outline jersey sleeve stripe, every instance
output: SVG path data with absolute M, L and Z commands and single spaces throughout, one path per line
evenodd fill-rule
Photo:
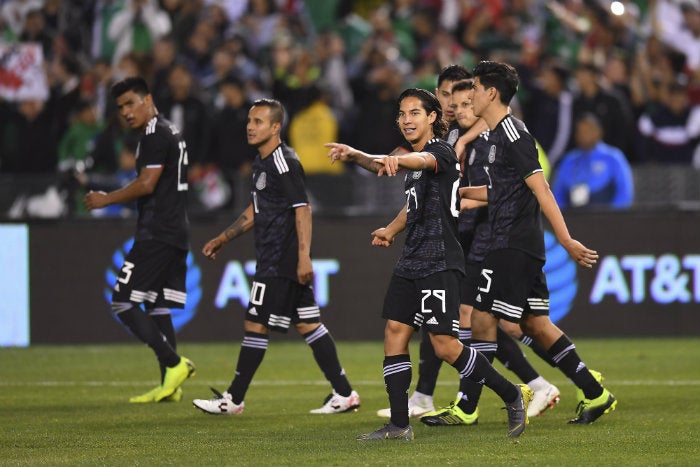
M 510 142 L 513 142 L 520 138 L 520 135 L 511 118 L 507 117 L 502 124 L 504 130 Z
M 540 169 L 533 170 L 533 171 L 527 174 L 522 178 L 525 179 L 526 179 L 532 175 L 538 172 L 543 172 L 543 169 L 540 168 Z
M 155 133 L 156 126 L 157 122 L 157 117 L 154 117 L 148 122 L 145 134 L 147 135 Z
M 283 155 L 281 147 L 276 149 L 273 153 L 273 158 L 275 165 L 277 169 L 280 174 L 287 172 L 289 172 L 289 167 Z

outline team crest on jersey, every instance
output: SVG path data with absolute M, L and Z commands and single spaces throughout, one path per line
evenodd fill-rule
M 476 153 L 474 149 L 473 148 L 469 156 L 468 163 L 470 166 L 473 165 L 475 159 Z
M 495 145 L 491 145 L 488 158 L 489 163 L 493 163 L 495 161 L 495 157 L 496 149 Z
M 257 179 L 256 184 L 256 189 L 261 190 L 263 190 L 266 186 L 266 173 L 264 172 L 263 171 Z
M 413 173 L 412 177 L 414 180 L 418 180 L 421 176 L 422 175 L 422 171 L 413 171 Z
M 451 146 L 454 146 L 458 138 L 459 134 L 459 130 L 457 129 L 453 129 L 453 130 L 449 132 L 448 136 L 447 141 Z

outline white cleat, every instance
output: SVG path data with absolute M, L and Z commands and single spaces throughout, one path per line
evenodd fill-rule
M 542 389 L 534 391 L 534 396 L 528 407 L 527 412 L 528 417 L 535 417 L 540 415 L 548 409 L 553 407 L 560 401 L 560 393 L 557 387 L 551 384 L 548 385 L 548 386 Z
M 432 396 L 428 396 L 417 392 L 414 392 L 408 401 L 409 417 L 414 418 L 419 418 L 426 414 L 426 413 L 435 411 L 435 409 Z M 377 415 L 381 417 L 390 418 L 391 416 L 391 411 L 389 407 L 385 409 L 381 409 L 377 411 Z
M 353 411 L 360 407 L 360 398 L 357 392 L 353 390 L 349 396 L 341 396 L 333 390 L 333 392 L 327 396 L 322 407 L 310 411 L 310 413 L 317 414 L 332 414 Z
M 202 399 L 197 399 L 193 400 L 193 405 L 197 408 L 206 413 L 217 415 L 236 415 L 244 413 L 244 403 L 242 400 L 240 404 L 233 403 L 231 393 L 225 392 L 222 394 L 212 387 L 211 389 L 217 397 L 208 400 Z

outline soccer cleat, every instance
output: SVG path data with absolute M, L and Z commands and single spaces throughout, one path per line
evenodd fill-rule
M 166 367 L 165 376 L 159 392 L 155 396 L 154 401 L 158 402 L 174 394 L 183 382 L 187 379 L 195 375 L 195 368 L 193 363 L 188 359 L 184 357 L 181 357 L 180 361 L 175 367 Z
M 603 375 L 599 372 L 595 370 L 589 369 L 588 370 L 590 373 L 598 383 L 602 386 L 604 379 Z M 585 400 L 585 396 L 582 390 L 578 387 L 576 388 L 577 406 L 577 413 L 578 411 L 578 406 Z
M 216 397 L 208 400 L 202 399 L 197 399 L 193 400 L 193 405 L 197 408 L 206 413 L 217 415 L 225 414 L 232 415 L 242 414 L 244 411 L 244 403 L 242 400 L 240 404 L 235 404 L 232 400 L 231 394 L 227 392 L 221 394 L 215 388 L 210 388 Z
M 603 415 L 615 410 L 617 403 L 617 401 L 613 395 L 606 389 L 604 389 L 602 394 L 598 397 L 592 400 L 586 399 L 580 402 L 577 408 L 577 418 L 573 419 L 568 422 L 571 424 L 589 424 L 593 422 Z
M 354 389 L 348 397 L 342 396 L 333 390 L 333 392 L 327 396 L 322 407 L 318 409 L 311 410 L 310 413 L 317 414 L 330 414 L 346 412 L 356 410 L 360 405 L 360 399 L 358 393 Z
M 160 402 L 180 402 L 182 399 L 183 392 L 181 387 L 178 387 L 174 393 L 167 397 L 161 400 Z
M 478 424 L 478 408 L 471 414 L 466 413 L 457 405 L 459 400 L 451 402 L 448 407 L 438 409 L 427 413 L 421 417 L 420 421 L 429 426 L 447 426 L 470 425 L 474 425 Z
M 408 400 L 409 417 L 414 418 L 418 418 L 426 414 L 435 411 L 432 397 L 415 391 Z M 391 416 L 391 411 L 389 407 L 385 409 L 381 409 L 377 411 L 377 415 L 381 417 L 390 418 Z
M 381 428 L 370 433 L 357 435 L 357 440 L 379 440 L 392 439 L 407 440 L 409 441 L 414 439 L 413 431 L 411 425 L 404 427 L 396 427 L 393 423 L 389 422 Z
M 155 398 L 157 394 L 161 391 L 162 387 L 158 386 L 143 394 L 129 398 L 129 403 L 151 403 L 155 402 Z
M 162 386 L 157 386 L 151 390 L 141 395 L 132 397 L 129 400 L 130 403 L 154 403 L 156 395 L 162 390 Z M 160 402 L 180 402 L 182 398 L 182 389 L 178 387 L 174 393 L 162 399 Z
M 515 386 L 518 388 L 519 396 L 514 402 L 507 404 L 504 408 L 508 414 L 508 437 L 513 438 L 520 436 L 529 422 L 527 414 L 527 411 L 529 404 L 533 397 L 533 392 L 526 384 L 519 384 Z
M 532 417 L 539 416 L 548 409 L 553 407 L 560 401 L 560 393 L 557 387 L 551 384 L 549 384 L 545 389 L 534 391 L 534 396 L 528 407 L 527 413 L 528 417 Z

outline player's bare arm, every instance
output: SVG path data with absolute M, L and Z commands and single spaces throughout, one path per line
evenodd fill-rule
M 310 253 L 312 233 L 312 218 L 311 207 L 307 205 L 295 207 L 295 224 L 298 240 L 298 257 L 297 274 L 299 283 L 305 284 L 311 281 L 314 276 L 312 262 L 310 257 Z
M 460 136 L 455 144 L 455 151 L 460 162 L 464 161 L 466 157 L 466 146 L 473 141 L 484 132 L 488 130 L 488 126 L 483 119 L 479 118 L 469 129 L 467 132 Z
M 246 232 L 252 228 L 254 224 L 254 212 L 252 202 L 239 216 L 234 222 L 216 237 L 208 241 L 203 247 L 202 252 L 207 258 L 214 260 L 224 244 Z
M 578 241 L 572 238 L 567 227 L 562 214 L 546 180 L 542 172 L 537 172 L 525 179 L 526 183 L 536 197 L 543 213 L 549 222 L 559 243 L 564 247 L 572 258 L 580 265 L 584 267 L 590 268 L 597 263 L 598 256 L 597 252 L 586 247 Z
M 424 152 L 413 152 L 401 155 L 392 155 L 372 161 L 381 168 L 377 172 L 379 176 L 385 175 L 388 176 L 394 176 L 402 169 L 412 170 L 416 171 L 421 170 L 428 170 L 435 171 L 437 168 L 437 162 L 435 158 L 432 154 Z
M 86 194 L 84 198 L 84 205 L 89 210 L 101 208 L 114 204 L 121 204 L 130 202 L 147 195 L 153 193 L 163 170 L 163 165 L 156 167 L 147 167 L 142 169 L 138 177 L 125 186 L 117 190 L 107 193 L 100 191 L 92 191 Z
M 481 186 L 475 186 L 463 187 L 459 188 L 459 192 L 460 198 L 479 202 L 484 203 L 488 203 L 488 193 L 486 184 Z
M 335 161 L 352 162 L 365 169 L 377 174 L 381 166 L 374 163 L 375 160 L 382 159 L 387 156 L 376 156 L 367 154 L 352 147 L 344 144 L 336 143 L 327 143 L 323 146 L 329 148 L 328 156 L 331 160 L 332 165 Z
M 385 227 L 379 228 L 372 232 L 372 245 L 375 246 L 389 247 L 393 243 L 395 236 L 404 230 L 406 226 L 406 208 L 400 210 L 396 217 Z

